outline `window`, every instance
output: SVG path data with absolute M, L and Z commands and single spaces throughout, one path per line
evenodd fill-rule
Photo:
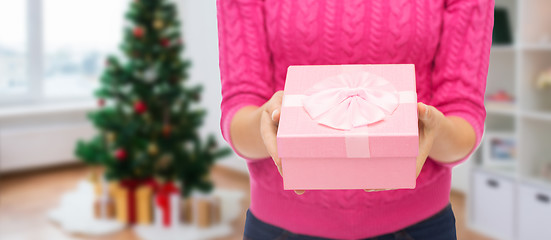
M 49 97 L 63 97 L 92 95 L 91 89 L 96 87 L 106 59 L 106 55 L 116 53 L 118 43 L 122 41 L 123 15 L 127 6 L 126 1 L 98 0 L 77 1 L 73 0 L 43 0 L 44 36 L 44 67 L 43 71 L 44 87 L 44 96 Z
M 129 0 L 29 0 L 6 1 L 2 0 L 0 4 L 0 31 L 3 35 L 0 39 L 0 101 L 10 101 L 15 99 L 26 100 L 37 100 L 91 98 L 93 91 L 97 86 L 108 54 L 118 54 L 118 44 L 122 41 L 122 32 L 124 25 L 124 14 L 128 6 Z
M 25 28 L 21 27 L 26 25 L 26 1 L 0 1 L 0 32 L 2 36 L 0 39 L 0 96 L 20 95 L 28 91 L 27 70 L 27 60 L 26 33 Z

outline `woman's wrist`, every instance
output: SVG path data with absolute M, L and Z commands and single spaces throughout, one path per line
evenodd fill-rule
M 442 118 L 435 132 L 434 144 L 433 145 L 429 155 L 434 160 L 445 163 L 450 163 L 461 159 L 471 152 L 476 142 L 476 138 L 473 127 L 465 120 L 463 118 L 454 116 L 448 116 Z
M 454 128 L 454 124 L 452 120 L 445 116 L 443 116 L 439 123 L 436 127 L 434 140 L 435 142 L 444 141 L 452 135 L 451 132 Z
M 239 154 L 247 158 L 255 159 L 268 157 L 268 155 L 262 143 L 262 139 L 260 133 L 260 120 L 262 113 L 265 109 L 264 105 L 259 107 L 251 105 L 249 106 L 244 106 L 235 113 L 230 124 L 230 135 L 232 143 Z

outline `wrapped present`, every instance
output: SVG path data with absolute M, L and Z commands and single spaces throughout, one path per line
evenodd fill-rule
M 213 224 L 217 224 L 221 223 L 222 217 L 221 199 L 218 197 L 214 197 L 211 202 L 211 210 L 210 208 L 211 222 Z
M 153 187 L 146 185 L 142 185 L 136 189 L 135 193 L 136 199 L 136 223 L 142 225 L 150 225 L 153 221 Z
M 192 199 L 190 198 L 182 198 L 180 204 L 180 214 L 181 214 L 180 218 L 182 223 L 191 224 L 193 219 L 192 218 Z
M 110 219 L 115 217 L 115 205 L 111 196 L 109 193 L 109 185 L 107 181 L 104 177 L 99 177 L 93 182 L 96 196 L 94 203 L 94 217 L 101 219 Z
M 418 134 L 417 103 L 414 64 L 389 64 L 387 65 L 348 65 L 292 66 L 288 69 L 277 136 L 278 153 L 282 161 L 284 189 L 306 190 L 311 189 L 361 189 L 414 188 L 416 179 L 416 157 L 418 153 Z
M 129 223 L 129 203 L 128 194 L 125 188 L 120 187 L 118 182 L 114 182 L 110 184 L 110 188 L 111 196 L 113 197 L 115 205 L 115 211 L 116 219 L 120 222 L 125 223 Z
M 113 201 L 110 197 L 101 197 L 96 199 L 94 202 L 94 216 L 99 219 L 110 219 L 115 218 L 115 205 Z
M 181 200 L 179 188 L 172 182 L 167 182 L 162 184 L 156 182 L 154 183 L 155 193 L 154 201 L 155 221 L 155 225 L 160 226 L 169 227 L 177 225 L 179 223 L 180 215 L 180 208 Z
M 94 189 L 95 196 L 98 197 L 108 194 L 108 184 L 106 180 L 103 175 L 102 171 L 100 169 L 96 168 L 92 168 L 90 171 L 88 178 Z
M 191 199 L 192 221 L 194 225 L 200 228 L 207 228 L 214 225 L 219 224 L 221 220 L 221 202 L 219 198 L 211 195 L 200 195 L 198 194 Z
M 117 220 L 123 223 L 130 224 L 135 224 L 135 223 L 144 225 L 152 223 L 152 200 L 153 188 L 147 183 L 150 181 L 144 180 L 137 180 L 133 179 L 131 180 L 125 180 L 111 184 L 111 193 L 114 199 L 116 216 Z
M 89 178 L 90 182 L 93 186 L 95 195 L 94 206 L 93 204 L 94 217 L 101 219 L 111 219 L 115 217 L 115 206 L 112 198 L 109 192 L 109 183 L 102 174 L 100 170 L 94 168 L 91 173 Z

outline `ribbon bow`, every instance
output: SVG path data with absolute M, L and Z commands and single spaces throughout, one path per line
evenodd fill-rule
M 305 92 L 307 96 L 303 100 L 303 104 L 305 109 L 312 119 L 323 125 L 340 130 L 349 130 L 355 127 L 363 126 L 383 120 L 387 115 L 391 115 L 399 105 L 399 97 L 398 93 L 392 84 L 387 80 L 379 76 L 366 72 L 360 72 L 358 73 L 345 73 L 330 77 L 316 84 Z
M 156 197 L 155 201 L 157 205 L 162 211 L 162 222 L 165 227 L 169 227 L 171 224 L 171 217 L 170 194 L 175 193 L 179 194 L 179 190 L 173 182 L 169 182 L 162 184 L 152 181 L 151 184 L 156 192 Z

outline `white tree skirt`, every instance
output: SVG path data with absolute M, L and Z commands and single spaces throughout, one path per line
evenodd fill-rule
M 70 233 L 89 235 L 104 235 L 114 233 L 123 229 L 124 229 L 125 225 L 115 220 L 101 220 L 94 217 L 94 211 L 93 207 L 94 201 L 94 192 L 93 185 L 87 181 L 83 180 L 79 182 L 76 190 L 71 192 L 65 193 L 62 197 L 59 206 L 50 211 L 48 214 L 49 219 L 60 224 L 61 228 Z
M 95 197 L 93 186 L 90 182 L 83 180 L 78 183 L 77 189 L 62 196 L 59 206 L 55 208 L 48 213 L 48 218 L 57 223 L 66 231 L 73 234 L 94 235 L 105 235 L 117 232 L 125 228 L 125 225 L 115 220 L 108 220 L 96 219 L 93 214 L 94 199 Z M 141 238 L 145 240 L 166 240 L 177 239 L 196 240 L 216 238 L 226 236 L 232 233 L 232 229 L 229 223 L 237 218 L 241 212 L 241 200 L 244 195 L 241 191 L 231 190 L 216 189 L 212 194 L 220 197 L 221 201 L 221 224 L 203 229 L 188 225 L 179 225 L 169 228 L 165 228 L 154 224 L 146 226 L 142 226 L 138 225 L 133 228 L 136 234 Z

